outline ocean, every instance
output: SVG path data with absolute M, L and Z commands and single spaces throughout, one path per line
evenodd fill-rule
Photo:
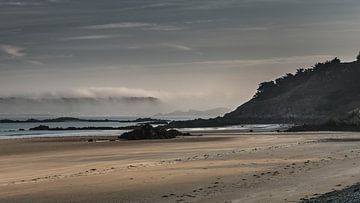
M 37 122 L 33 123 L 29 122 L 25 123 L 0 123 L 0 139 L 30 138 L 35 137 L 47 137 L 70 136 L 117 136 L 127 131 L 128 130 L 83 130 L 51 131 L 31 131 L 28 129 L 41 125 L 49 126 L 50 128 L 54 128 L 58 127 L 62 128 L 73 127 L 122 127 L 138 125 L 142 123 L 136 122 L 66 122 L 48 122 L 50 123 L 42 122 Z M 187 132 L 227 132 L 235 131 L 238 132 L 247 132 L 251 131 L 258 132 L 271 132 L 288 127 L 288 125 L 276 124 L 267 124 L 265 125 L 237 125 L 224 127 L 204 128 L 184 128 L 179 130 Z M 121 116 L 114 117 L 103 117 L 95 116 L 97 117 L 84 116 L 76 118 L 93 119 L 126 120 L 134 120 L 140 117 Z M 26 120 L 30 118 L 42 119 L 53 118 L 56 117 L 42 116 L 34 116 L 30 117 L 26 116 L 19 116 L 15 117 L 6 117 L 7 119 Z M 182 120 L 195 119 L 192 117 L 167 117 L 161 119 L 176 120 Z M 5 119 L 5 117 L 0 117 L 0 119 Z M 18 129 L 24 129 L 21 131 Z

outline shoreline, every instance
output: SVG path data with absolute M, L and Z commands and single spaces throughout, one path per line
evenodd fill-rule
M 36 126 L 28 130 L 14 131 L 9 131 L 10 135 L 0 135 L 0 139 L 15 139 L 23 137 L 56 137 L 60 136 L 66 137 L 70 135 L 73 136 L 94 136 L 102 134 L 101 136 L 106 136 L 109 134 L 116 136 L 120 135 L 125 132 L 132 130 L 140 126 L 114 127 L 66 127 L 66 128 L 42 126 Z M 252 133 L 281 132 L 289 128 L 289 125 L 283 124 L 254 124 L 252 125 L 243 125 L 229 126 L 218 128 L 174 128 L 174 129 L 185 133 L 204 134 L 216 134 L 227 133 L 225 134 L 234 133 Z
M 43 137 L 43 134 L 35 135 L 30 135 L 0 136 L 0 141 L 5 140 L 14 140 L 45 139 L 54 139 L 63 140 L 61 139 L 75 140 L 79 138 L 86 140 L 93 138 L 98 140 L 109 139 L 118 139 L 118 136 L 123 132 L 128 132 L 124 130 L 105 130 L 103 135 L 99 135 L 99 131 L 93 130 L 94 131 L 83 130 L 79 130 L 79 132 L 91 132 L 94 134 L 88 135 L 76 135 L 54 134 L 55 135 L 49 134 L 45 134 Z M 283 131 L 285 132 L 271 131 L 256 131 L 250 132 L 247 130 L 206 130 L 192 131 L 177 129 L 178 130 L 185 133 L 191 133 L 191 136 L 186 136 L 184 137 L 199 136 L 205 135 L 208 136 L 219 136 L 226 135 L 224 136 L 235 135 L 258 135 L 269 134 L 273 135 L 290 134 L 305 134 L 309 135 L 314 134 L 329 134 L 360 133 L 360 132 L 354 131 L 309 131 L 289 132 Z M 121 131 L 122 132 L 115 135 L 108 135 L 111 131 L 117 132 Z M 149 142 L 152 139 L 148 139 Z M 63 131 L 58 131 L 61 132 Z M 73 131 L 76 132 L 78 131 Z

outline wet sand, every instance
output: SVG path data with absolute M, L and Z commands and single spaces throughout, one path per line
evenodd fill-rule
M 110 137 L 98 142 L 87 142 L 87 138 L 70 137 L 66 138 L 40 138 L 9 140 L 0 140 L 0 202 L 296 202 L 320 194 L 341 189 L 359 182 L 360 178 L 360 133 L 334 133 L 330 132 L 316 133 L 214 133 L 191 137 L 183 137 L 171 140 L 121 141 L 107 141 L 115 138 Z

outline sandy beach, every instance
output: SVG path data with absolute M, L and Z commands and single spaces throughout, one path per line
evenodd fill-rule
M 202 136 L 182 137 L 170 140 L 124 141 L 108 141 L 115 138 L 110 137 L 94 142 L 87 142 L 88 138 L 80 137 L 54 138 L 40 138 L 5 140 L 0 140 L 0 202 L 235 202 L 295 202 L 324 193 L 341 189 L 354 184 L 360 180 L 360 133 L 335 133 L 331 132 L 315 133 L 233 133 L 207 133 Z

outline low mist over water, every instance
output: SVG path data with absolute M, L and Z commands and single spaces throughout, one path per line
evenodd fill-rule
M 162 111 L 167 108 L 162 102 L 155 98 L 149 97 L 135 97 L 113 98 L 22 98 L 13 97 L 9 98 L 0 98 L 0 112 L 4 114 L 42 114 L 65 115 L 109 115 L 107 116 L 116 115 L 151 115 Z

